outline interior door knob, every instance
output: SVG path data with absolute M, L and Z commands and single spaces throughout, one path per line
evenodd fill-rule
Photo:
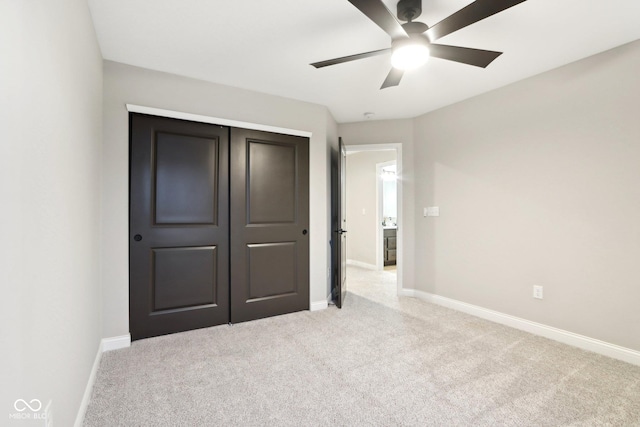
M 142 236 L 140 234 L 136 234 L 134 237 L 135 242 L 136 241 L 140 241 L 142 240 Z

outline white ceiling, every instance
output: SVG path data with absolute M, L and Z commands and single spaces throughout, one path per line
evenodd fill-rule
M 640 38 L 640 0 L 530 0 L 440 39 L 438 43 L 501 51 L 505 53 L 485 69 L 433 58 L 424 67 L 407 73 L 398 87 L 378 90 L 390 69 L 389 54 L 315 70 L 309 63 L 389 47 L 391 42 L 387 35 L 346 0 L 88 0 L 102 52 L 105 59 L 295 99 L 326 105 L 339 123 L 364 120 L 364 112 L 375 112 L 374 119 L 409 118 L 445 106 Z M 417 20 L 432 25 L 468 4 L 471 0 L 423 0 L 423 13 Z M 395 13 L 397 0 L 383 0 L 388 8 Z

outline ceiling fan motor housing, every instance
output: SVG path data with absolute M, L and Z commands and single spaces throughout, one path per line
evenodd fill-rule
M 418 33 L 410 33 L 409 38 L 405 38 L 397 39 L 392 41 L 392 50 L 394 51 L 404 46 L 413 45 L 423 45 L 429 47 L 430 45 L 429 39 L 426 35 Z
M 400 0 L 397 4 L 397 15 L 400 20 L 407 21 L 412 21 L 422 14 L 422 9 L 421 0 Z

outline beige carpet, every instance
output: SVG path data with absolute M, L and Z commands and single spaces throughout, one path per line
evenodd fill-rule
M 349 267 L 349 295 L 342 311 L 333 307 L 319 312 L 303 312 L 231 326 L 222 326 L 134 342 L 132 348 L 104 353 L 85 421 L 85 426 L 265 426 L 362 425 L 385 426 L 401 425 L 424 426 L 640 426 L 640 368 L 411 298 L 395 298 L 395 272 L 378 273 Z

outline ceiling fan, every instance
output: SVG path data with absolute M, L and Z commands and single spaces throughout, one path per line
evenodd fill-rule
M 384 54 L 392 52 L 391 60 L 392 68 L 380 89 L 398 85 L 405 71 L 423 65 L 430 56 L 485 68 L 503 52 L 493 51 L 455 46 L 435 44 L 436 40 L 467 26 L 512 7 L 527 0 L 477 0 L 446 18 L 431 27 L 421 22 L 414 21 L 422 12 L 422 0 L 400 0 L 397 5 L 397 14 L 399 19 L 408 22 L 401 24 L 381 0 L 347 0 L 388 34 L 391 38 L 391 47 L 353 55 L 312 63 L 315 69 Z

